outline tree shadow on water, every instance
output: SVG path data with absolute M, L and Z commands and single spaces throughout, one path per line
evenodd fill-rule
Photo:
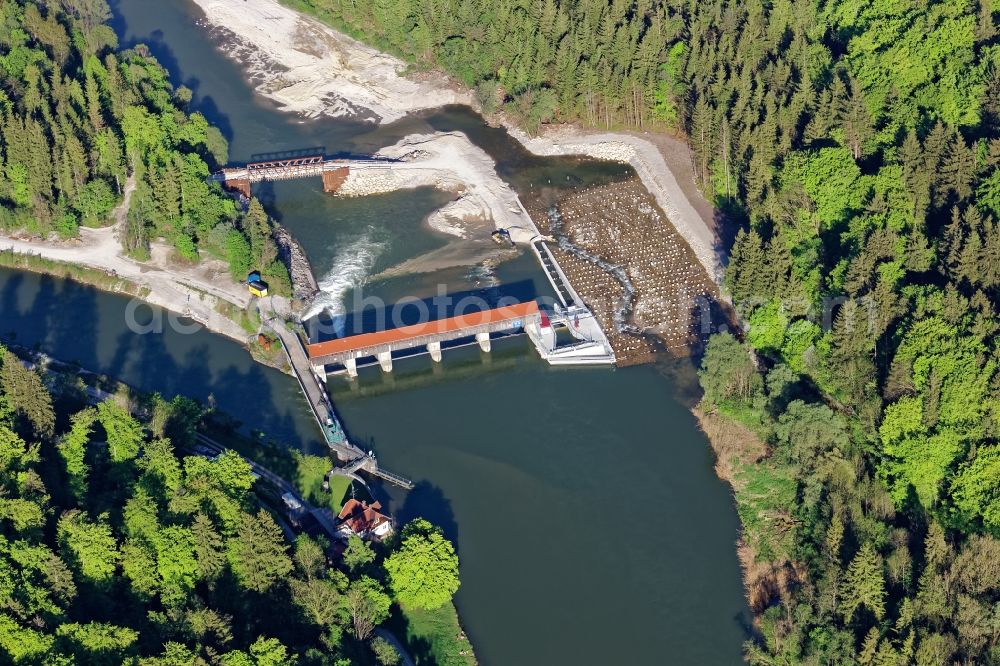
M 186 76 L 172 47 L 168 45 L 164 31 L 160 29 L 154 29 L 147 35 L 134 35 L 126 39 L 129 29 L 128 23 L 122 11 L 120 0 L 111 0 L 109 4 L 113 13 L 110 24 L 120 39 L 120 49 L 130 49 L 140 45 L 145 46 L 148 51 L 167 72 L 168 78 L 175 88 L 183 85 L 192 91 L 193 95 L 191 101 L 186 107 L 185 111 L 201 113 L 212 125 L 218 128 L 227 141 L 232 142 L 234 134 L 232 123 L 228 115 L 221 110 L 218 104 L 212 96 L 200 94 L 201 80 L 195 76 Z
M 400 524 L 404 524 L 416 518 L 424 518 L 441 529 L 445 537 L 455 545 L 457 552 L 458 536 L 458 525 L 453 512 L 451 502 L 439 487 L 425 480 L 419 482 L 408 492 L 402 505 L 395 514 Z
M 752 614 L 749 610 L 745 610 L 736 614 L 732 619 L 737 625 L 742 633 L 745 640 L 753 640 L 761 638 L 761 633 L 754 623 Z
M 98 358 L 96 321 L 98 316 L 96 289 L 46 275 L 15 273 L 4 282 L 3 296 L 0 300 L 0 334 L 14 342 L 27 347 L 34 347 L 62 360 L 92 367 Z M 24 295 L 31 295 L 31 300 L 23 310 L 18 303 Z
M 22 273 L 4 271 L 0 276 L 3 285 L 2 294 L 0 294 L 0 340 L 6 340 L 10 342 L 19 342 L 19 322 L 21 315 L 18 305 L 19 300 L 18 295 L 26 276 Z
M 55 358 L 116 379 L 147 393 L 159 393 L 168 400 L 179 394 L 207 403 L 212 400 L 239 430 L 264 432 L 262 443 L 279 442 L 285 446 L 324 455 L 327 449 L 294 380 L 254 362 L 240 345 L 200 329 L 190 335 L 173 329 L 172 314 L 146 304 L 128 314 L 126 298 L 59 278 L 14 270 L 0 272 L 0 339 L 45 352 Z
M 264 432 L 269 439 L 300 450 L 304 453 L 326 454 L 327 448 L 313 419 L 306 401 L 294 379 L 253 362 L 245 371 L 234 365 L 228 367 L 215 379 L 214 386 L 218 396 L 220 409 L 240 418 L 247 427 Z

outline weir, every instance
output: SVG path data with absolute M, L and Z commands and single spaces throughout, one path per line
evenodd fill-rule
M 342 365 L 352 377 L 357 376 L 357 361 L 362 358 L 376 357 L 384 372 L 392 372 L 392 353 L 424 347 L 436 363 L 441 361 L 442 344 L 473 337 L 485 353 L 491 350 L 491 334 L 506 333 L 517 331 L 534 332 L 539 336 L 543 323 L 543 315 L 534 300 L 455 316 L 386 330 L 348 336 L 307 345 L 306 352 L 315 374 L 325 377 L 327 365 Z
M 609 341 L 597 319 L 573 287 L 546 243 L 553 240 L 542 235 L 518 197 L 514 198 L 525 224 L 519 227 L 520 235 L 528 241 L 544 273 L 558 297 L 550 316 L 544 316 L 534 302 L 500 308 L 408 326 L 308 344 L 307 359 L 299 361 L 303 368 L 309 366 L 309 375 L 325 382 L 327 365 L 341 365 L 351 377 L 357 377 L 358 359 L 374 357 L 385 373 L 393 370 L 393 353 L 422 347 L 436 363 L 442 359 L 442 344 L 472 337 L 484 352 L 491 352 L 491 335 L 517 330 L 528 335 L 543 359 L 557 365 L 612 364 L 617 360 Z M 225 168 L 211 176 L 226 188 L 250 197 L 252 183 L 321 176 L 325 192 L 337 192 L 347 179 L 352 169 L 420 169 L 420 164 L 370 157 L 338 159 L 324 157 L 322 147 L 261 156 L 245 165 Z M 560 345 L 551 325 L 565 325 L 575 339 L 571 345 Z M 324 429 L 329 415 L 320 414 L 317 418 Z M 314 403 L 307 385 L 302 388 Z

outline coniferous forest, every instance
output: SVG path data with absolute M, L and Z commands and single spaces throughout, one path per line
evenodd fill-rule
M 399 1 L 288 0 L 363 39 L 428 65 L 440 67 L 477 89 L 485 111 L 501 110 L 532 131 L 545 122 L 576 121 L 591 126 L 673 130 L 688 137 L 697 182 L 738 233 L 730 252 L 725 285 L 746 328 L 743 336 L 715 335 L 702 361 L 703 411 L 739 427 L 719 449 L 734 488 L 748 553 L 748 593 L 758 620 L 746 653 L 753 664 L 1000 664 L 1000 352 L 1000 41 L 991 0 L 790 0 L 542 1 L 418 0 Z
M 531 130 L 550 122 L 678 132 L 690 142 L 696 180 L 736 233 L 725 283 L 746 331 L 713 336 L 702 362 L 703 411 L 738 427 L 720 454 L 729 471 L 753 572 L 749 597 L 758 620 L 745 650 L 752 664 L 1000 664 L 1000 352 L 1000 39 L 991 0 L 668 0 L 664 1 L 288 0 L 356 36 L 427 66 L 441 67 L 477 90 L 484 111 L 501 110 Z M 239 473 L 217 481 L 197 463 L 179 463 L 161 442 L 163 433 L 109 411 L 49 417 L 42 394 L 5 359 L 3 368 L 35 398 L 7 389 L 0 407 L 3 478 L 4 650 L 25 646 L 68 662 L 87 653 L 153 659 L 163 650 L 195 650 L 212 658 L 232 652 L 232 663 L 276 663 L 287 648 L 249 626 L 220 626 L 222 616 L 248 621 L 238 604 L 259 603 L 257 569 L 241 568 L 242 552 L 275 530 L 243 500 Z M 227 258 L 237 275 L 249 266 L 273 264 L 269 221 L 257 205 L 243 214 L 204 178 L 225 158 L 225 141 L 200 116 L 183 111 L 188 93 L 170 88 L 164 72 L 141 48 L 118 51 L 103 0 L 17 1 L 0 4 L 1 227 L 73 236 L 81 225 L 105 225 L 135 179 L 122 242 L 140 258 L 157 236 L 168 239 L 182 258 L 203 252 Z M 91 590 L 121 605 L 155 597 L 156 609 L 136 625 L 117 626 L 105 607 L 87 605 Z M 76 441 L 96 422 L 107 432 L 107 449 L 81 459 Z M 267 560 L 306 586 L 310 568 L 268 551 Z M 55 496 L 45 477 L 66 474 L 68 496 Z M 190 567 L 193 548 L 216 548 Z
M 176 258 L 191 263 L 206 255 L 228 261 L 234 278 L 243 279 L 251 268 L 260 269 L 277 293 L 290 293 L 290 281 L 272 237 L 272 222 L 255 200 L 246 214 L 208 178 L 210 170 L 227 162 L 227 140 L 200 114 L 183 111 L 192 94 L 187 88 L 172 89 L 167 73 L 143 47 L 117 51 L 117 37 L 106 22 L 111 16 L 106 0 L 67 0 L 45 3 L 8 1 L 0 6 L 0 184 L 0 230 L 22 230 L 43 237 L 54 233 L 67 239 L 78 235 L 80 226 L 104 226 L 116 222 L 115 210 L 128 198 L 128 209 L 121 211 L 119 236 L 124 249 L 138 260 L 149 258 L 150 242 L 163 237 L 173 246 Z
M 281 490 L 267 485 L 245 459 L 230 449 L 217 456 L 192 455 L 198 430 L 206 421 L 226 418 L 186 398 L 139 394 L 124 387 L 111 396 L 100 396 L 74 372 L 41 372 L 26 366 L 18 356 L 0 346 L 0 663 L 36 665 L 257 666 L 398 664 L 400 655 L 375 629 L 389 618 L 395 604 L 404 604 L 408 612 L 427 612 L 447 606 L 459 584 L 457 554 L 439 530 L 420 518 L 411 522 L 388 544 L 376 548 L 352 535 L 334 569 L 328 562 L 326 539 L 301 533 L 289 544 L 289 524 L 276 510 Z M 330 467 L 318 458 L 321 477 Z

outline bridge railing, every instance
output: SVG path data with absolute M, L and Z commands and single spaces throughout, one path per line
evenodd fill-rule
M 346 435 L 331 405 L 329 405 L 325 390 L 318 386 L 318 382 L 312 372 L 306 369 L 299 368 L 293 357 L 293 351 L 288 345 L 297 344 L 304 357 L 308 357 L 297 335 L 285 327 L 284 322 L 267 320 L 266 324 L 279 336 L 289 364 L 314 417 L 321 430 L 328 445 L 349 447 L 354 450 L 361 451 L 347 441 Z M 327 402 L 324 406 L 327 412 L 325 416 L 319 412 L 319 405 L 313 405 L 305 381 L 315 381 L 320 394 Z M 325 422 L 327 418 L 332 422 L 332 426 Z
M 311 155 L 311 156 L 274 160 L 252 162 L 247 164 L 247 169 L 252 172 L 256 170 L 265 169 L 291 168 L 319 164 L 324 163 L 324 157 L 321 155 Z
M 352 168 L 364 170 L 388 170 L 405 163 L 394 160 L 377 158 L 365 159 L 327 159 L 319 154 L 307 157 L 279 160 L 251 162 L 244 166 L 227 167 L 211 175 L 211 179 L 220 182 L 241 179 L 247 179 L 253 182 L 283 180 L 318 176 L 325 172 Z
M 383 469 L 380 467 L 376 467 L 372 474 L 391 482 L 408 490 L 413 488 L 414 485 L 412 481 L 406 478 Z

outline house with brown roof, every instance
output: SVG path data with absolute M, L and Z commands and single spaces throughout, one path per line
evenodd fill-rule
M 380 541 L 392 534 L 393 528 L 393 520 L 379 511 L 382 507 L 378 500 L 370 505 L 352 498 L 345 503 L 338 516 L 339 523 L 337 527 L 337 536 L 345 541 L 353 534 L 367 540 Z

